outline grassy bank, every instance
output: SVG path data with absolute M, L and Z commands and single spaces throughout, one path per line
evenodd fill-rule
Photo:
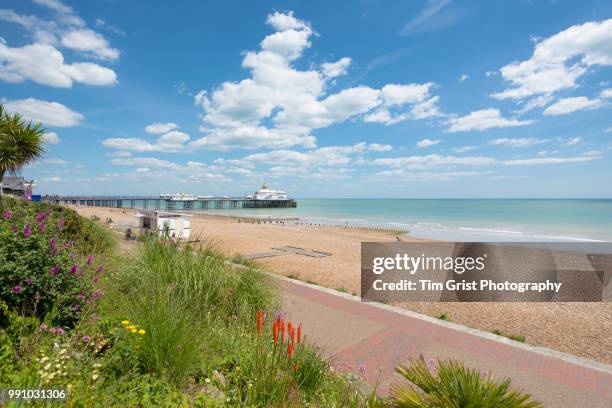
M 278 292 L 270 277 L 255 270 L 234 268 L 220 255 L 208 247 L 180 247 L 171 241 L 154 240 L 143 243 L 137 255 L 129 258 L 114 256 L 111 232 L 65 209 L 5 200 L 2 221 L 3 292 L 0 373 L 0 384 L 14 388 L 67 388 L 69 406 L 290 406 L 365 406 L 375 402 L 356 378 L 334 374 L 329 363 L 314 345 L 307 344 L 307 330 L 297 322 L 286 322 L 278 307 Z

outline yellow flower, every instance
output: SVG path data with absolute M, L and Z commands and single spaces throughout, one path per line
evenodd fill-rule
M 131 329 L 132 334 L 133 333 L 137 333 L 137 331 L 134 327 L 133 329 Z
M 124 325 L 124 326 L 129 324 L 129 321 L 128 320 L 124 320 L 120 323 L 123 325 Z
M 140 335 L 143 335 L 147 332 L 143 329 L 141 329 L 138 331 Z
M 134 330 L 135 328 L 135 326 L 134 325 L 130 325 L 125 328 L 129 330 Z

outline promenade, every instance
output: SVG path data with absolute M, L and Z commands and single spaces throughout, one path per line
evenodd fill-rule
M 608 408 L 612 406 L 612 367 L 563 353 L 516 342 L 500 336 L 385 305 L 360 302 L 358 298 L 338 292 L 279 277 L 283 293 L 284 308 L 292 322 L 301 322 L 309 340 L 320 345 L 327 355 L 332 357 L 335 367 L 358 372 L 358 366 L 365 367 L 367 381 L 373 384 L 379 379 L 379 393 L 388 394 L 389 385 L 399 378 L 394 372 L 394 367 L 422 354 L 426 359 L 444 357 L 456 358 L 470 366 L 490 372 L 497 378 L 510 377 L 513 385 L 531 394 L 547 407 L 563 408 L 570 407 Z

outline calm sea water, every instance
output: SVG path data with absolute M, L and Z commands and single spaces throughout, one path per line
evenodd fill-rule
M 210 213 L 265 217 L 299 217 L 311 223 L 362 225 L 406 228 L 415 236 L 438 239 L 465 241 L 612 241 L 612 199 L 404 199 L 311 199 L 298 199 L 298 207 L 293 209 L 251 209 L 206 211 Z

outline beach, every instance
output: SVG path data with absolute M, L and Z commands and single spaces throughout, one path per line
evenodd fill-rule
M 361 242 L 396 242 L 398 237 L 394 233 L 338 226 L 318 226 L 275 223 L 247 222 L 242 218 L 205 215 L 197 214 L 191 218 L 191 235 L 209 243 L 228 255 L 246 256 L 271 252 L 275 248 L 288 246 L 329 253 L 328 257 L 313 257 L 288 253 L 277 256 L 258 258 L 255 262 L 268 271 L 352 294 L 358 294 L 360 290 L 360 254 Z M 612 340 L 609 335 L 612 329 L 612 303 L 477 303 L 415 302 L 396 305 L 427 315 L 437 317 L 444 313 L 454 322 L 487 331 L 498 330 L 506 334 L 525 336 L 527 343 L 550 348 L 606 363 L 612 363 Z M 136 223 L 135 210 L 72 206 L 82 215 L 89 218 L 95 215 L 102 221 L 111 218 L 116 229 Z M 423 240 L 406 235 L 400 239 L 407 242 Z

